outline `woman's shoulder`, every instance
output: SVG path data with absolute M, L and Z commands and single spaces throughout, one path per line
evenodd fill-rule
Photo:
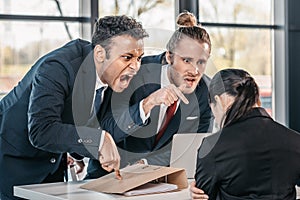
M 213 133 L 210 135 L 204 138 L 200 147 L 198 151 L 198 157 L 200 157 L 201 158 L 206 156 L 213 150 L 217 143 L 221 135 L 221 132 L 223 131 L 219 131 L 215 133 Z

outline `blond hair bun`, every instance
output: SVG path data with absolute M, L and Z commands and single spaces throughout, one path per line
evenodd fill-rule
M 190 27 L 197 26 L 197 20 L 194 14 L 187 11 L 181 13 L 177 16 L 176 23 L 178 27 Z

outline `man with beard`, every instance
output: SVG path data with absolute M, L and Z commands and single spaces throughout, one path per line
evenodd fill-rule
M 165 166 L 169 165 L 170 159 L 171 142 L 173 135 L 179 132 L 209 132 L 212 120 L 211 111 L 208 101 L 208 93 L 207 86 L 209 79 L 204 73 L 211 50 L 211 44 L 209 36 L 206 30 L 195 24 L 187 26 L 183 26 L 174 32 L 167 45 L 167 50 L 165 54 L 143 58 L 141 69 L 133 79 L 128 88 L 121 93 L 113 93 L 111 101 L 111 111 L 103 120 L 103 126 L 113 137 L 119 148 L 119 152 L 121 156 L 121 167 L 138 162 Z M 99 170 L 100 166 L 99 162 L 94 160 L 90 160 L 87 172 L 87 178 L 96 178 L 102 176 L 104 171 Z M 165 56 L 167 64 L 162 66 L 162 56 Z M 168 107 L 173 108 L 172 113 Z

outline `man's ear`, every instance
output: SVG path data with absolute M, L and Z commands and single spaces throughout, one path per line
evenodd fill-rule
M 106 52 L 104 48 L 100 45 L 99 44 L 95 46 L 94 49 L 94 54 L 95 62 L 99 63 L 97 64 L 103 63 L 106 57 Z
M 172 60 L 172 56 L 174 56 L 168 51 L 166 51 L 166 60 L 169 65 L 172 65 L 173 64 Z

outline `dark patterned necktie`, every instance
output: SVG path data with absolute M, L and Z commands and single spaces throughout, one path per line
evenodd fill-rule
M 98 89 L 97 88 L 94 102 L 95 113 L 97 114 L 100 110 L 101 103 L 102 99 L 102 93 L 104 89 L 104 87 L 102 87 Z

